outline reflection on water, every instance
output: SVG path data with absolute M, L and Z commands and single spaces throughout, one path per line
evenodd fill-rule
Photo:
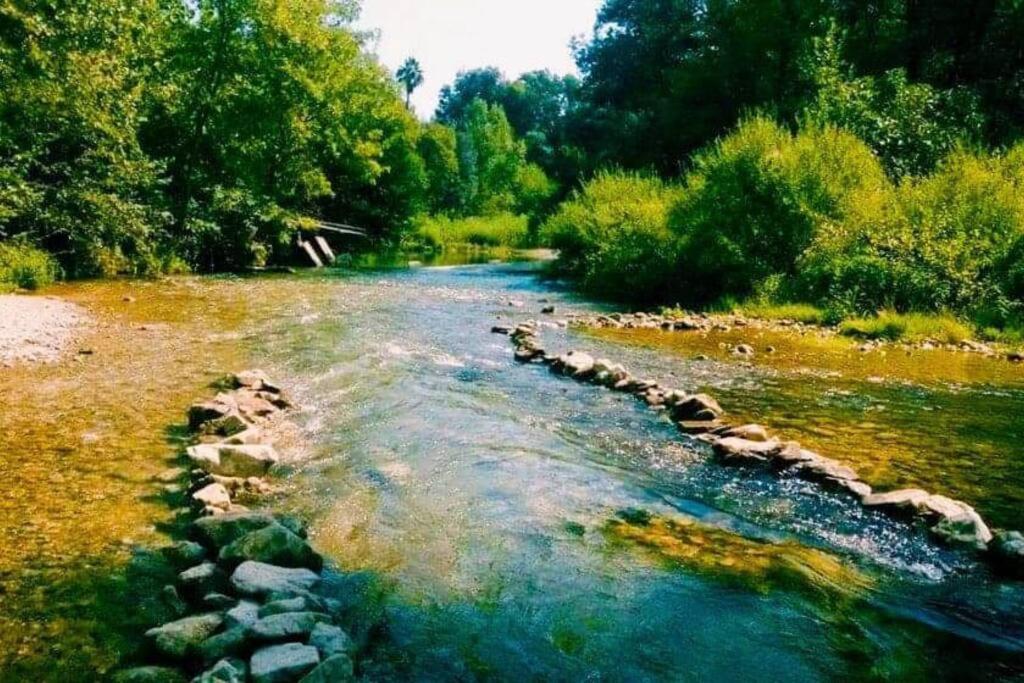
M 878 678 L 991 679 L 1024 673 L 1024 595 L 1018 585 L 995 582 L 971 557 L 935 546 L 923 534 L 805 483 L 718 467 L 700 446 L 682 441 L 672 426 L 625 397 L 553 376 L 541 367 L 515 365 L 507 339 L 488 333 L 495 321 L 537 316 L 544 298 L 566 312 L 591 307 L 539 281 L 530 264 L 303 273 L 288 277 L 185 279 L 150 285 L 107 283 L 71 286 L 58 291 L 92 309 L 105 325 L 86 341 L 96 353 L 79 362 L 0 375 L 0 392 L 16 398 L 0 417 L 5 450 L 38 458 L 0 456 L 8 481 L 0 521 L 6 543 L 2 555 L 1 664 L 8 679 L 77 680 L 88 667 L 109 666 L 139 629 L 123 628 L 128 545 L 154 540 L 172 517 L 147 480 L 166 465 L 182 410 L 222 370 L 256 363 L 293 385 L 310 444 L 282 474 L 285 491 L 273 504 L 310 520 L 314 541 L 339 567 L 371 585 L 384 626 L 374 631 L 364 673 L 376 680 L 707 680 Z M 700 364 L 607 340 L 587 339 L 630 365 L 680 377 Z M 763 371 L 735 368 L 730 382 L 755 394 L 766 381 Z M 552 345 L 581 344 L 575 333 L 550 331 Z M 627 515 L 617 528 L 609 523 L 621 510 L 644 510 L 642 516 Z M 167 326 L 150 338 L 140 326 Z
M 851 340 L 736 328 L 728 333 L 694 334 L 641 330 L 602 330 L 593 332 L 600 339 L 633 345 L 678 358 L 671 364 L 682 383 L 715 393 L 736 421 L 758 422 L 785 436 L 852 465 L 865 479 L 880 488 L 919 487 L 964 499 L 974 504 L 993 525 L 1024 529 L 1024 367 L 972 353 L 890 350 L 862 354 Z M 756 355 L 752 367 L 731 357 L 721 344 L 750 343 L 760 350 L 774 345 L 776 353 Z M 712 358 L 706 362 L 690 360 L 701 353 Z

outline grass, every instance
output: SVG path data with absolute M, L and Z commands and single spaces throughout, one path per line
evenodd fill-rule
M 9 292 L 19 288 L 32 290 L 47 286 L 55 280 L 58 274 L 58 268 L 54 260 L 47 253 L 25 243 L 14 241 L 0 244 L 0 292 Z
M 973 329 L 949 314 L 934 314 L 914 313 L 902 314 L 889 311 L 884 311 L 873 317 L 855 318 L 840 323 L 840 332 L 844 335 L 858 338 L 915 341 L 930 339 L 943 343 L 957 343 L 973 338 Z
M 746 316 L 771 320 L 791 320 L 805 324 L 822 325 L 826 320 L 826 312 L 821 309 L 809 304 L 793 303 L 778 304 L 755 302 L 748 302 L 737 307 L 737 311 Z
M 491 216 L 483 216 L 454 219 L 442 216 L 423 217 L 418 220 L 410 239 L 423 245 L 438 248 L 460 244 L 466 244 L 489 247 L 518 247 L 525 246 L 529 237 L 528 217 L 505 213 Z

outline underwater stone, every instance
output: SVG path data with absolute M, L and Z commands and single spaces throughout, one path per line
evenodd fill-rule
M 336 654 L 328 658 L 302 679 L 299 683 L 341 683 L 354 680 L 354 668 L 351 659 L 344 654 Z
M 283 683 L 296 680 L 312 670 L 321 662 L 318 651 L 313 647 L 296 643 L 289 643 L 268 647 L 257 651 L 250 660 L 250 673 L 254 683 Z

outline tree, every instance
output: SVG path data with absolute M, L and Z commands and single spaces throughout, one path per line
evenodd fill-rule
M 406 106 L 410 107 L 412 93 L 424 83 L 424 75 L 420 63 L 415 58 L 409 57 L 398 70 L 396 74 L 397 80 L 404 85 L 406 96 Z

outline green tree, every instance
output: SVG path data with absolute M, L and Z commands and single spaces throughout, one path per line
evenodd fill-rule
M 398 70 L 396 74 L 397 79 L 404 87 L 406 95 L 406 107 L 411 106 L 411 97 L 414 91 L 420 87 L 424 81 L 424 76 L 422 68 L 418 60 L 409 56 Z
M 427 205 L 432 214 L 453 214 L 460 208 L 460 173 L 457 135 L 454 129 L 439 123 L 432 123 L 423 125 L 417 144 L 417 149 L 425 167 L 427 191 Z

